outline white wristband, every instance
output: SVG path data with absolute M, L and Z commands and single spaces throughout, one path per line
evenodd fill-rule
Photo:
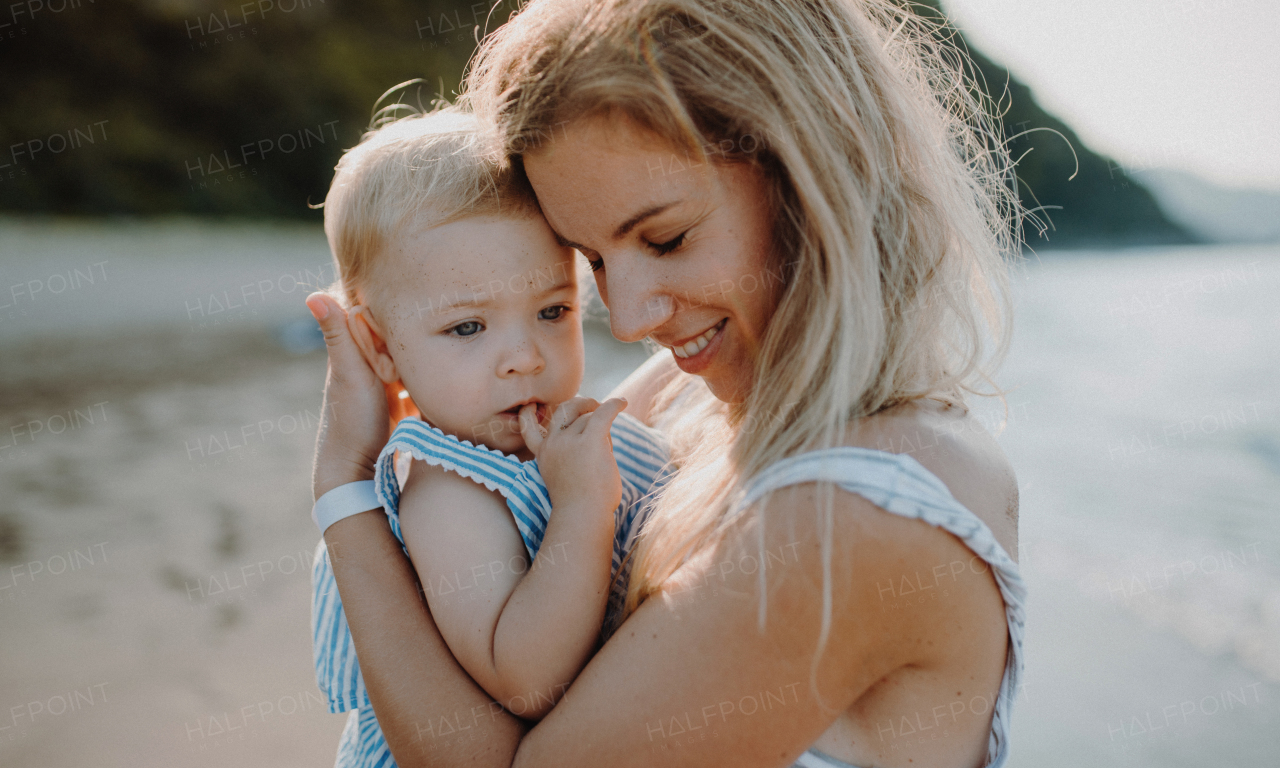
M 314 504 L 312 518 L 322 533 L 335 522 L 350 516 L 374 509 L 381 509 L 382 505 L 377 496 L 375 489 L 375 481 L 368 480 L 349 483 L 334 488 L 322 495 Z

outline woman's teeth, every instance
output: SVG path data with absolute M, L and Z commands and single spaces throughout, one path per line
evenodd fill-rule
M 672 347 L 672 351 L 677 357 L 686 358 L 696 355 L 706 348 L 710 341 L 723 326 L 726 321 L 723 320 L 694 339 L 679 347 Z

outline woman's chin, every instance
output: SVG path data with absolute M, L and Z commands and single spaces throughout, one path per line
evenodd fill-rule
M 750 392 L 750 377 L 736 375 L 732 372 L 720 371 L 708 371 L 709 375 L 702 376 L 708 388 L 717 399 L 729 404 L 739 404 L 745 402 Z

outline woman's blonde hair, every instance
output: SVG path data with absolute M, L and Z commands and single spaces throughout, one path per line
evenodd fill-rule
M 629 591 L 628 611 L 654 592 L 688 557 L 714 544 L 742 511 L 737 503 L 746 482 L 771 464 L 799 452 L 843 444 L 852 420 L 927 396 L 961 404 L 988 360 L 1003 355 L 1010 325 L 1004 260 L 1019 250 L 1018 206 L 1011 167 L 993 106 L 966 71 L 967 57 L 946 39 L 943 28 L 888 0 L 534 0 L 485 41 L 468 75 L 466 97 L 480 115 L 494 124 L 513 165 L 571 120 L 621 115 L 699 160 L 753 163 L 765 173 L 776 213 L 773 255 L 784 283 L 755 364 L 754 386 L 742 404 L 715 403 L 704 386 L 686 387 L 670 429 L 683 444 L 682 467 L 645 526 Z M 823 622 L 818 652 L 825 646 L 831 616 L 830 535 L 823 541 Z M 831 504 L 826 504 L 819 530 L 831 531 Z M 721 428 L 724 440 L 706 439 Z
M 377 111 L 374 124 L 357 145 L 341 157 L 325 203 L 324 227 L 335 261 L 339 284 L 334 291 L 348 307 L 362 302 L 359 294 L 366 286 L 371 268 L 387 242 L 402 228 L 438 226 L 468 216 L 492 215 L 523 216 L 538 215 L 537 200 L 522 173 L 514 172 L 490 143 L 490 132 L 480 130 L 474 114 L 444 104 L 430 112 L 416 112 L 405 104 L 394 104 Z

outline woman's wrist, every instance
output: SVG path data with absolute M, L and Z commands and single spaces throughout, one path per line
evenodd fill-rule
M 322 461 L 317 460 L 313 476 L 313 496 L 316 501 L 326 493 L 340 486 L 350 483 L 371 480 L 375 479 L 375 470 L 373 466 L 363 461 L 342 460 Z
M 356 514 L 382 508 L 383 506 L 376 491 L 376 483 L 372 479 L 342 484 L 319 496 L 313 508 L 312 518 L 322 534 L 332 525 L 341 520 Z

